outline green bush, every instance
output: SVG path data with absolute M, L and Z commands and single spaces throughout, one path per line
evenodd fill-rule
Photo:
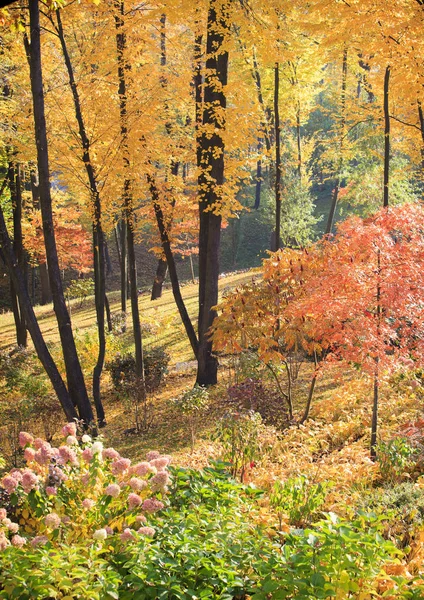
M 167 368 L 170 360 L 170 357 L 163 348 L 159 347 L 145 350 L 143 354 L 145 382 L 146 392 L 152 392 L 159 388 L 164 376 L 167 372 Z M 107 363 L 106 367 L 110 372 L 113 384 L 116 390 L 124 390 L 132 386 L 135 375 L 135 357 L 131 354 L 124 354 L 126 355 L 117 354 L 113 360 Z

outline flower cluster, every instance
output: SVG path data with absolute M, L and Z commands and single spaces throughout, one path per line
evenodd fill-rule
M 132 464 L 130 459 L 122 457 L 114 448 L 105 448 L 101 440 L 84 435 L 78 441 L 76 424 L 70 422 L 61 429 L 64 441 L 58 448 L 26 432 L 20 432 L 19 442 L 24 451 L 26 466 L 21 469 L 12 469 L 0 482 L 13 501 L 16 520 L 23 524 L 24 533 L 20 533 L 19 524 L 10 519 L 5 508 L 0 508 L 0 552 L 12 546 L 21 548 L 27 544 L 36 547 L 48 544 L 71 543 L 83 533 L 93 539 L 93 544 L 100 544 L 104 542 L 122 544 L 153 537 L 156 530 L 146 522 L 157 512 L 164 508 L 170 480 L 168 469 L 170 458 L 155 451 L 147 453 L 146 460 Z

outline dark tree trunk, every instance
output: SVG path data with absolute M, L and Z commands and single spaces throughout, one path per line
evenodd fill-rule
M 110 304 L 106 293 L 105 296 L 105 307 L 106 317 L 108 330 L 109 334 L 113 330 L 112 323 L 111 315 Z
M 78 407 L 80 417 L 86 425 L 92 423 L 94 419 L 77 353 L 70 320 L 64 296 L 54 231 L 50 185 L 50 178 L 44 102 L 41 57 L 39 9 L 37 0 L 29 0 L 30 24 L 30 43 L 26 37 L 27 54 L 30 58 L 30 73 L 36 139 L 40 197 L 40 204 L 42 216 L 44 237 L 52 297 L 59 330 L 67 377 L 69 393 L 73 401 Z
M 132 312 L 133 332 L 135 347 L 136 374 L 141 380 L 144 388 L 144 372 L 143 349 L 138 301 L 137 276 L 134 235 L 135 219 L 133 206 L 132 187 L 129 172 L 130 163 L 128 145 L 127 85 L 126 74 L 131 68 L 125 57 L 126 45 L 126 35 L 123 29 L 125 12 L 124 5 L 124 0 L 115 0 L 115 19 L 118 74 L 118 91 L 120 107 L 120 127 L 121 137 L 122 159 L 125 176 L 123 191 L 124 217 L 128 258 L 131 306 Z M 123 239 L 121 246 L 121 256 L 125 244 Z
M 41 263 L 39 266 L 39 270 L 41 293 L 41 304 L 44 305 L 52 302 L 52 298 L 51 294 L 49 278 L 48 272 L 47 263 Z
M 101 203 L 94 169 L 90 154 L 90 144 L 83 119 L 79 95 L 74 76 L 73 69 L 65 39 L 61 18 L 60 9 L 56 10 L 57 30 L 69 78 L 69 83 L 73 98 L 76 117 L 82 149 L 82 158 L 86 171 L 89 183 L 92 204 L 93 218 L 92 228 L 93 236 L 93 255 L 95 290 L 95 303 L 98 333 L 99 345 L 97 360 L 93 372 L 93 398 L 96 409 L 98 423 L 100 427 L 105 426 L 105 415 L 100 392 L 100 381 L 104 363 L 106 347 L 105 324 L 105 271 L 104 248 L 104 237 L 102 227 Z
M 162 292 L 163 284 L 165 280 L 167 273 L 168 268 L 166 259 L 160 258 L 158 261 L 154 282 L 152 287 L 151 298 L 152 301 L 158 299 L 162 296 Z
M 273 251 L 280 249 L 281 245 L 281 159 L 280 134 L 279 101 L 279 63 L 276 61 L 274 69 L 274 107 L 275 129 L 275 147 L 276 151 L 275 178 L 275 231 L 274 244 L 272 248 Z
M 149 181 L 155 214 L 161 239 L 163 251 L 166 257 L 174 298 L 177 306 L 188 337 L 195 357 L 198 355 L 198 341 L 191 320 L 189 316 L 182 297 L 174 258 L 169 239 L 168 232 L 166 228 L 164 217 L 159 201 L 159 194 L 153 179 L 149 176 Z
M 127 240 L 127 223 L 125 210 L 124 210 L 118 227 L 119 235 L 120 259 L 121 288 L 121 311 L 126 314 L 127 310 L 128 286 L 128 263 Z
M 23 245 L 22 220 L 22 194 L 20 170 L 20 165 L 10 160 L 9 165 L 8 174 L 9 186 L 12 204 L 13 224 L 13 250 L 18 262 L 19 267 L 24 280 L 25 287 L 28 292 L 27 269 L 25 251 Z M 17 346 L 27 347 L 27 332 L 25 318 L 12 278 L 10 281 L 10 292 L 16 331 Z
M 390 73 L 391 67 L 387 66 L 385 71 L 384 86 L 384 121 L 385 125 L 384 156 L 384 183 L 383 204 L 384 208 L 389 206 L 389 182 L 390 160 L 390 125 L 389 102 L 389 93 Z
M 424 113 L 422 107 L 422 105 L 420 101 L 418 101 L 418 112 L 420 125 L 422 140 L 423 144 L 421 148 L 421 167 L 423 174 L 424 172 Z
M 341 102 L 341 115 L 340 138 L 340 155 L 337 176 L 333 192 L 332 199 L 325 234 L 331 234 L 333 227 L 337 205 L 344 161 L 343 150 L 344 152 L 344 142 L 346 118 L 346 96 L 347 74 L 347 48 L 345 47 L 343 55 L 342 70 Z
M 214 308 L 218 301 L 219 253 L 222 216 L 208 209 L 220 203 L 221 194 L 220 189 L 224 182 L 224 141 L 220 132 L 225 126 L 224 116 L 226 107 L 225 85 L 227 85 L 228 69 L 228 52 L 223 49 L 224 33 L 228 28 L 226 5 L 222 5 L 216 0 L 210 0 L 207 25 L 206 60 L 204 95 L 203 126 L 207 131 L 202 130 L 198 144 L 198 166 L 199 170 L 198 185 L 200 220 L 199 243 L 199 303 L 198 336 L 199 343 L 197 381 L 198 385 L 207 385 L 216 384 L 218 363 L 212 352 L 212 343 L 207 333 L 216 315 Z M 196 88 L 196 101 L 198 92 Z
M 260 206 L 261 195 L 262 179 L 263 181 L 262 174 L 262 161 L 260 157 L 259 157 L 257 161 L 256 174 L 255 197 L 254 209 L 257 210 Z M 260 155 L 263 147 L 262 139 L 258 137 L 257 148 L 258 154 Z
M 27 327 L 32 339 L 37 355 L 45 370 L 51 382 L 56 394 L 68 420 L 71 421 L 78 417 L 72 401 L 67 389 L 45 343 L 33 310 L 27 289 L 25 280 L 18 263 L 18 259 L 14 253 L 12 243 L 8 234 L 4 217 L 0 204 L 0 253 L 18 296 L 22 314 L 24 316 Z
M 271 146 L 269 131 L 268 114 L 266 110 L 263 97 L 260 73 L 255 51 L 253 53 L 253 62 L 252 75 L 256 88 L 258 101 L 263 111 L 264 117 L 263 121 L 261 123 L 261 128 L 264 138 L 267 151 L 270 152 Z M 262 182 L 263 179 L 262 174 L 262 161 L 260 157 L 257 162 L 256 182 L 255 193 L 255 200 L 254 209 L 258 209 L 260 205 Z M 263 146 L 263 141 L 261 137 L 259 137 L 257 146 L 258 154 L 261 153 Z
M 302 178 L 302 153 L 301 132 L 300 107 L 300 103 L 298 100 L 297 104 L 296 115 L 296 126 L 297 142 L 298 160 L 297 171 L 298 177 L 301 182 Z
M 39 264 L 39 271 L 41 294 L 41 306 L 52 302 L 51 292 L 47 266 L 47 262 Z M 40 203 L 39 184 L 37 172 L 31 171 L 30 178 L 32 201 L 33 199 L 33 207 L 36 209 L 40 209 Z

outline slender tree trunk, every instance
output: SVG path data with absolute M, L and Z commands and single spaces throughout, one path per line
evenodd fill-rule
M 106 317 L 108 330 L 109 334 L 113 330 L 112 323 L 111 315 L 110 304 L 106 293 L 105 296 L 105 307 Z
M 25 280 L 18 263 L 18 259 L 14 253 L 12 243 L 8 234 L 4 217 L 0 204 L 0 254 L 5 263 L 10 277 L 13 281 L 14 287 L 18 296 L 20 307 L 32 339 L 37 355 L 45 370 L 51 382 L 60 403 L 68 420 L 71 421 L 78 417 L 72 401 L 55 363 L 52 358 L 46 345 L 34 313 L 28 293 Z
M 120 254 L 121 294 L 121 311 L 126 314 L 127 310 L 128 284 L 128 263 L 127 240 L 127 226 L 126 213 L 124 208 L 119 225 Z
M 370 455 L 373 460 L 375 460 L 377 456 L 376 448 L 377 444 L 378 420 L 379 396 L 379 358 L 378 353 L 381 349 L 377 348 L 377 355 L 375 359 L 375 366 L 373 392 L 373 404 L 372 415 L 371 432 Z M 376 277 L 377 281 L 376 296 L 376 315 L 377 345 L 380 341 L 382 309 L 381 308 L 381 254 L 379 248 L 377 251 L 377 270 Z
M 264 117 L 261 123 L 261 128 L 264 137 L 266 148 L 269 154 L 271 147 L 271 142 L 269 132 L 268 114 L 265 108 L 265 105 L 263 97 L 261 79 L 255 49 L 253 52 L 253 62 L 252 75 L 255 85 L 257 93 L 258 102 L 262 109 Z M 263 179 L 262 174 L 262 161 L 259 157 L 257 163 L 255 199 L 254 209 L 258 209 L 260 205 L 262 184 Z M 259 137 L 257 146 L 258 154 L 261 153 L 263 146 L 263 141 L 261 137 Z
M 10 160 L 8 174 L 9 186 L 12 202 L 13 224 L 13 248 L 22 276 L 23 276 L 26 289 L 28 290 L 27 273 L 27 266 L 25 256 L 25 251 L 23 245 L 22 220 L 22 195 L 20 171 L 20 165 Z M 11 278 L 10 283 L 10 291 L 16 331 L 16 337 L 18 346 L 27 347 L 27 330 L 24 316 L 13 280 Z
M 47 266 L 47 262 L 39 264 L 39 272 L 41 292 L 41 304 L 44 305 L 52 302 L 51 292 Z M 39 187 L 38 174 L 32 169 L 30 174 L 31 196 L 32 194 L 33 207 L 36 209 L 40 209 L 40 200 Z M 33 284 L 34 282 L 34 276 L 33 278 Z
M 152 287 L 151 300 L 159 299 L 162 295 L 163 284 L 165 280 L 168 268 L 167 263 L 167 259 L 161 257 L 158 262 L 155 279 Z M 162 14 L 160 19 L 161 27 L 160 39 L 161 57 L 160 62 L 162 69 L 167 65 L 166 43 L 166 15 Z M 179 166 L 178 162 L 171 161 L 171 173 L 174 177 L 178 175 Z M 172 130 L 172 125 L 168 118 L 164 126 L 169 136 Z M 165 72 L 163 70 L 161 77 L 161 84 L 164 89 L 167 85 L 167 80 Z M 169 237 L 170 230 L 172 223 L 172 217 L 168 221 L 166 229 Z M 166 101 L 165 103 L 164 109 L 166 116 L 168 113 L 168 106 Z M 175 198 L 173 198 L 171 208 L 173 209 L 175 205 Z
M 143 349 L 138 301 L 137 276 L 134 235 L 135 219 L 133 207 L 132 184 L 129 173 L 130 161 L 128 145 L 127 87 L 126 73 L 131 68 L 125 57 L 126 47 L 126 36 L 123 30 L 125 13 L 124 0 L 115 0 L 115 19 L 118 74 L 118 91 L 120 107 L 120 120 L 122 159 L 125 176 L 123 191 L 123 195 L 126 231 L 131 304 L 132 312 L 133 332 L 135 348 L 136 374 L 141 380 L 144 389 L 144 372 Z M 121 244 L 121 254 L 124 249 Z
M 88 426 L 94 419 L 77 353 L 70 320 L 65 301 L 62 284 L 54 231 L 50 187 L 50 178 L 44 102 L 41 56 L 39 12 L 38 0 L 29 0 L 30 26 L 30 43 L 26 37 L 26 45 L 27 53 L 30 58 L 30 73 L 36 139 L 40 197 L 40 204 L 42 216 L 44 237 L 51 289 L 64 359 L 67 377 L 69 393 L 73 401 L 78 407 L 80 417 Z
M 421 155 L 422 159 L 421 164 L 422 173 L 424 174 L 424 113 L 422 107 L 422 105 L 420 101 L 418 101 L 418 112 L 421 131 L 422 140 L 423 144 L 421 150 Z
M 390 125 L 389 102 L 389 88 L 391 67 L 388 65 L 385 70 L 384 87 L 384 121 L 385 125 L 384 162 L 384 183 L 383 204 L 384 208 L 389 206 L 389 183 L 390 161 Z
M 275 208 L 276 214 L 275 219 L 275 231 L 274 244 L 272 250 L 275 251 L 279 250 L 281 246 L 281 166 L 281 158 L 280 135 L 281 131 L 280 127 L 279 108 L 279 63 L 276 61 L 274 69 L 274 107 L 275 129 L 275 138 L 276 160 L 275 171 L 276 169 L 275 184 Z
M 224 142 L 221 132 L 225 128 L 226 90 L 228 72 L 228 52 L 223 50 L 224 34 L 228 29 L 226 6 L 215 0 L 210 0 L 208 14 L 206 52 L 207 56 L 204 95 L 203 126 L 207 131 L 203 130 L 199 141 L 198 164 L 199 172 L 198 183 L 200 222 L 199 243 L 199 308 L 198 337 L 199 341 L 197 383 L 201 385 L 216 384 L 218 363 L 216 358 L 212 353 L 212 343 L 207 333 L 217 313 L 214 307 L 218 302 L 219 252 L 222 216 L 208 209 L 220 203 L 221 193 L 220 189 L 224 182 Z
M 299 181 L 302 181 L 302 156 L 301 133 L 301 121 L 300 116 L 301 112 L 300 105 L 300 101 L 297 102 L 296 117 L 296 124 L 297 146 L 298 157 L 297 172 Z
M 104 363 L 106 348 L 105 323 L 105 271 L 104 248 L 104 238 L 102 224 L 101 202 L 93 165 L 90 154 L 90 143 L 86 130 L 81 108 L 81 104 L 70 57 L 67 47 L 62 24 L 60 9 L 56 9 L 57 30 L 69 78 L 69 83 L 73 98 L 76 119 L 78 124 L 80 138 L 82 149 L 82 158 L 86 171 L 89 183 L 92 205 L 93 256 L 95 288 L 95 303 L 98 333 L 99 345 L 97 360 L 93 372 L 93 397 L 96 410 L 99 427 L 106 425 L 104 409 L 101 401 L 100 386 L 100 381 Z
M 164 216 L 159 201 L 159 194 L 153 179 L 150 175 L 148 179 L 152 196 L 155 214 L 161 238 L 162 246 L 167 261 L 172 288 L 175 301 L 177 306 L 188 337 L 195 357 L 198 355 L 198 340 L 181 294 L 174 257 L 164 219 Z
M 343 53 L 342 72 L 341 101 L 341 115 L 340 138 L 340 155 L 336 181 L 332 196 L 332 200 L 325 233 L 327 234 L 331 234 L 333 227 L 337 204 L 344 162 L 344 158 L 343 154 L 344 148 L 345 126 L 346 122 L 346 96 L 347 74 L 347 58 L 348 52 L 346 46 Z
M 255 210 L 259 209 L 260 205 L 261 195 L 262 179 L 263 181 L 262 174 L 262 161 L 260 157 L 262 150 L 263 146 L 262 139 L 258 137 L 257 148 L 259 157 L 257 161 L 256 174 L 255 198 L 254 208 Z

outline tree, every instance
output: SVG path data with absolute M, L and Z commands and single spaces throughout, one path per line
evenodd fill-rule
M 216 0 L 210 0 L 207 25 L 206 55 L 203 120 L 199 142 L 198 167 L 200 169 L 198 183 L 200 221 L 199 238 L 199 305 L 198 328 L 199 347 L 198 352 L 198 367 L 196 383 L 200 385 L 208 385 L 217 383 L 217 361 L 212 352 L 212 343 L 208 336 L 208 331 L 216 315 L 215 307 L 218 298 L 219 250 L 222 217 L 220 211 L 221 188 L 224 182 L 224 141 L 221 133 L 225 126 L 225 115 L 226 101 L 225 88 L 227 84 L 228 66 L 228 52 L 223 48 L 225 35 L 229 28 L 227 4 L 221 4 Z
M 30 73 L 37 152 L 37 158 L 39 178 L 40 202 L 43 224 L 43 229 L 49 273 L 50 284 L 65 364 L 70 396 L 77 407 L 81 418 L 88 425 L 93 422 L 93 415 L 76 349 L 69 315 L 64 296 L 61 278 L 54 230 L 50 184 L 50 176 L 44 100 L 40 37 L 40 22 L 38 0 L 29 0 L 30 26 L 30 40 L 26 36 L 25 41 L 30 64 Z

